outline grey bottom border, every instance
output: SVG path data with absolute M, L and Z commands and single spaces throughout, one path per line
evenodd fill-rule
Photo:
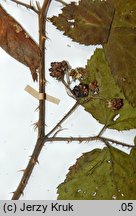
M 82 200 L 72 201 L 73 200 L 54 201 L 40 200 L 42 201 L 37 200 L 23 201 L 24 200 L 18 201 L 11 201 L 7 200 L 3 201 L 1 199 L 0 204 L 0 216 L 10 216 L 15 215 L 19 216 L 22 215 L 29 216 L 33 215 L 40 216 L 38 215 L 57 216 L 91 216 L 92 214 L 95 216 L 101 215 L 108 216 L 132 216 L 136 215 L 136 200 L 127 200 L 129 201 L 124 200 L 116 201 L 118 200 L 110 201 L 111 200 L 104 201 L 106 200 L 98 201 L 86 201 Z

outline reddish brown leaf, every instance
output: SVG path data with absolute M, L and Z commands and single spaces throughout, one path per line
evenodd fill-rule
M 90 0 L 80 0 L 78 4 L 77 5 L 74 1 L 69 4 L 68 4 L 62 9 L 62 13 L 58 16 L 54 16 L 50 19 L 53 24 L 60 30 L 64 32 L 64 35 L 68 36 L 73 39 L 72 40 L 77 42 L 81 44 L 88 45 L 102 44 L 107 42 L 109 35 L 110 29 L 114 14 L 114 7 L 110 4 L 108 2 L 104 1 L 96 0 L 98 1 Z
M 37 69 L 38 69 L 40 65 L 41 55 L 40 48 L 18 22 L 14 19 L 5 11 L 1 5 L 0 6 L 0 46 L 10 55 L 17 60 L 30 68 L 32 75 L 34 81 L 37 80 Z

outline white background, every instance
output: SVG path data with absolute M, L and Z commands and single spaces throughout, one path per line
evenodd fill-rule
M 38 90 L 38 85 L 32 82 L 32 80 L 29 69 L 11 57 L 0 48 L 0 104 L 0 189 L 0 199 L 10 199 L 13 191 L 15 190 L 23 173 L 18 171 L 25 168 L 32 152 L 36 141 L 37 133 L 34 129 L 33 123 L 38 120 L 38 113 L 34 111 L 38 105 L 38 101 L 24 91 L 24 89 L 28 84 Z M 40 164 L 36 166 L 27 186 L 21 199 L 40 199 L 47 200 L 56 199 L 57 197 L 56 187 L 64 180 L 69 168 L 83 152 L 86 152 L 98 147 L 103 147 L 102 143 L 97 142 L 84 143 L 80 144 L 76 142 L 70 144 L 63 142 L 60 143 L 56 142 L 54 143 L 47 143 L 43 149 L 39 159 Z M 76 102 L 67 95 L 64 87 L 55 80 L 50 77 L 48 71 L 51 62 L 56 61 L 68 60 L 71 66 L 74 68 L 78 66 L 85 66 L 87 60 L 93 53 L 96 47 L 94 46 L 90 46 L 86 47 L 73 42 L 56 29 L 51 23 L 47 23 L 47 35 L 49 38 L 46 45 L 46 77 L 48 81 L 46 93 L 59 98 L 62 102 L 58 106 L 47 102 L 46 107 L 46 133 L 55 126 L 55 125 L 72 106 Z M 86 112 L 81 106 L 75 112 L 63 125 L 64 131 L 60 132 L 58 136 L 89 136 L 98 134 L 102 126 Z M 11 1 L 0 0 L 0 2 L 3 6 L 14 18 L 18 20 L 34 39 L 38 42 L 38 34 L 37 17 L 33 12 L 9 2 Z M 127 132 L 118 132 L 114 130 L 107 130 L 105 136 L 123 141 L 132 144 L 136 131 L 132 130 Z M 53 0 L 49 11 L 48 16 L 56 15 L 61 11 L 62 5 L 54 0 Z M 127 148 L 123 148 L 123 151 L 130 153 Z M 30 2 L 26 0 L 22 2 Z M 43 1 L 39 0 L 41 4 Z

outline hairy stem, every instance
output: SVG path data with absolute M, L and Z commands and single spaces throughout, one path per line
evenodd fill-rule
M 44 100 L 40 100 L 39 103 L 39 112 L 38 131 L 38 138 L 33 152 L 26 168 L 24 171 L 22 178 L 16 190 L 13 194 L 12 200 L 18 200 L 23 193 L 23 192 L 28 182 L 32 172 L 36 164 L 37 162 L 38 164 L 38 159 L 41 151 L 43 147 L 47 137 L 53 133 L 70 115 L 79 105 L 77 101 L 72 108 L 69 111 L 60 121 L 45 137 L 45 102 Z M 38 14 L 39 20 L 39 44 L 41 51 L 42 54 L 41 59 L 42 60 L 41 63 L 39 71 L 39 93 L 43 94 L 44 96 L 45 92 L 45 82 L 46 84 L 45 75 L 45 45 L 46 37 L 45 33 L 46 29 L 46 18 L 49 6 L 51 2 L 51 0 L 45 0 L 41 9 Z
M 38 162 L 38 157 L 40 153 L 44 143 L 44 139 L 41 139 L 39 138 L 36 143 L 35 148 L 26 168 L 23 172 L 23 175 L 21 180 L 15 192 L 13 192 L 12 200 L 17 200 L 19 199 L 21 195 L 23 195 L 24 190 L 28 182 L 32 172 L 35 166 Z
M 97 140 L 99 140 L 99 138 L 95 136 L 93 137 L 45 137 L 45 140 L 49 142 L 64 142 L 62 141 L 71 142 L 76 141 L 81 143 L 82 142 L 87 142 Z
M 24 3 L 18 0 L 9 0 L 12 2 L 18 4 L 16 5 L 20 5 L 24 7 L 33 11 L 38 14 L 38 10 L 31 4 L 31 1 L 30 4 Z
M 25 188 L 27 184 L 33 170 L 38 160 L 39 155 L 44 145 L 45 139 L 44 141 L 45 133 L 45 102 L 44 100 L 40 100 L 39 103 L 39 112 L 38 131 L 38 137 L 34 150 L 26 168 L 24 171 L 23 176 L 16 190 L 13 194 L 12 200 L 16 200 L 19 199 Z M 41 63 L 39 71 L 39 93 L 43 94 L 44 96 L 45 92 L 45 43 L 46 39 L 45 35 L 46 23 L 46 18 L 49 6 L 51 2 L 51 0 L 45 0 L 41 9 L 38 14 L 39 22 L 39 44 L 41 51 L 42 54 L 41 59 Z
M 55 125 L 55 126 L 45 137 L 45 142 L 47 138 L 54 132 L 55 132 L 58 127 L 60 127 L 61 124 L 73 113 L 74 110 L 75 112 L 75 108 L 76 110 L 79 105 L 77 101 L 73 106 L 63 118 L 59 121 L 57 125 Z
M 76 141 L 80 143 L 83 142 L 98 141 L 102 141 L 103 143 L 108 142 L 114 143 L 125 147 L 134 147 L 134 145 L 132 145 L 122 142 L 108 138 L 104 137 L 93 136 L 91 137 L 45 137 L 45 141 L 48 142 L 46 141 L 51 142 L 61 142 L 65 141 L 70 142 Z
M 104 137 L 99 137 L 99 140 L 104 141 L 111 142 L 113 144 L 122 145 L 120 146 L 127 147 L 134 147 L 136 146 L 132 145 L 119 141 L 112 139 Z

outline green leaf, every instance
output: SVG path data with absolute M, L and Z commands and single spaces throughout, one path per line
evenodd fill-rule
M 113 75 L 115 80 L 123 92 L 125 96 L 132 105 L 132 106 L 136 106 L 136 48 L 135 44 L 136 40 L 136 29 L 120 28 L 115 28 L 111 30 L 111 33 L 108 42 L 104 47 L 106 57 L 108 61 Z
M 108 2 L 112 4 L 115 9 L 115 11 L 113 23 L 113 27 L 125 27 L 125 28 L 127 27 L 132 28 L 136 27 L 136 1 L 132 0 L 107 0 Z
M 60 30 L 64 32 L 64 35 L 68 36 L 73 39 L 73 40 L 82 44 L 88 45 L 93 44 L 99 44 L 107 42 L 107 41 L 109 34 L 110 27 L 112 20 L 114 12 L 114 8 L 107 2 L 99 0 L 95 1 L 91 0 L 81 0 L 78 5 L 74 2 L 73 2 L 62 9 L 62 13 L 58 17 L 54 16 L 50 19 L 53 24 Z
M 108 42 L 104 46 L 105 54 L 114 77 L 116 82 L 124 94 L 126 98 L 132 106 L 136 107 L 136 51 L 136 45 L 135 47 L 136 41 L 136 1 L 130 0 L 118 0 L 120 1 L 114 0 L 108 0 L 108 1 L 113 3 L 115 8 L 116 8 L 114 17 Z
M 136 149 L 132 148 L 130 155 L 127 154 L 115 148 L 109 146 L 102 149 L 96 149 L 90 152 L 84 154 L 79 158 L 74 166 L 70 167 L 69 171 L 64 182 L 58 186 L 58 195 L 59 193 L 58 199 L 61 200 L 110 200 L 114 199 L 123 200 L 132 200 L 136 199 Z
M 136 137 L 135 135 L 134 142 L 135 147 L 136 145 Z
M 127 130 L 131 129 L 136 128 L 136 108 L 133 108 L 127 101 L 124 97 L 124 96 L 120 91 L 119 87 L 116 85 L 105 57 L 103 49 L 96 49 L 96 50 L 94 54 L 88 62 L 86 68 L 86 69 L 88 73 L 88 77 L 86 79 L 86 75 L 85 78 L 84 83 L 88 84 L 93 81 L 96 80 L 98 84 L 99 88 L 99 93 L 96 95 L 91 95 L 91 92 L 87 99 L 82 100 L 81 103 L 84 107 L 86 111 L 92 114 L 92 116 L 102 124 L 107 125 L 109 129 L 110 128 L 120 130 Z M 123 107 L 121 109 L 114 111 L 108 108 L 108 101 L 114 98 L 119 98 L 123 99 L 124 103 Z M 116 116 L 119 115 L 119 117 L 115 120 L 114 116 Z M 87 101 L 86 103 L 84 102 Z
M 135 136 L 134 143 L 135 148 L 134 148 L 131 150 L 130 155 L 131 162 L 133 166 L 133 168 L 136 174 L 136 138 Z

